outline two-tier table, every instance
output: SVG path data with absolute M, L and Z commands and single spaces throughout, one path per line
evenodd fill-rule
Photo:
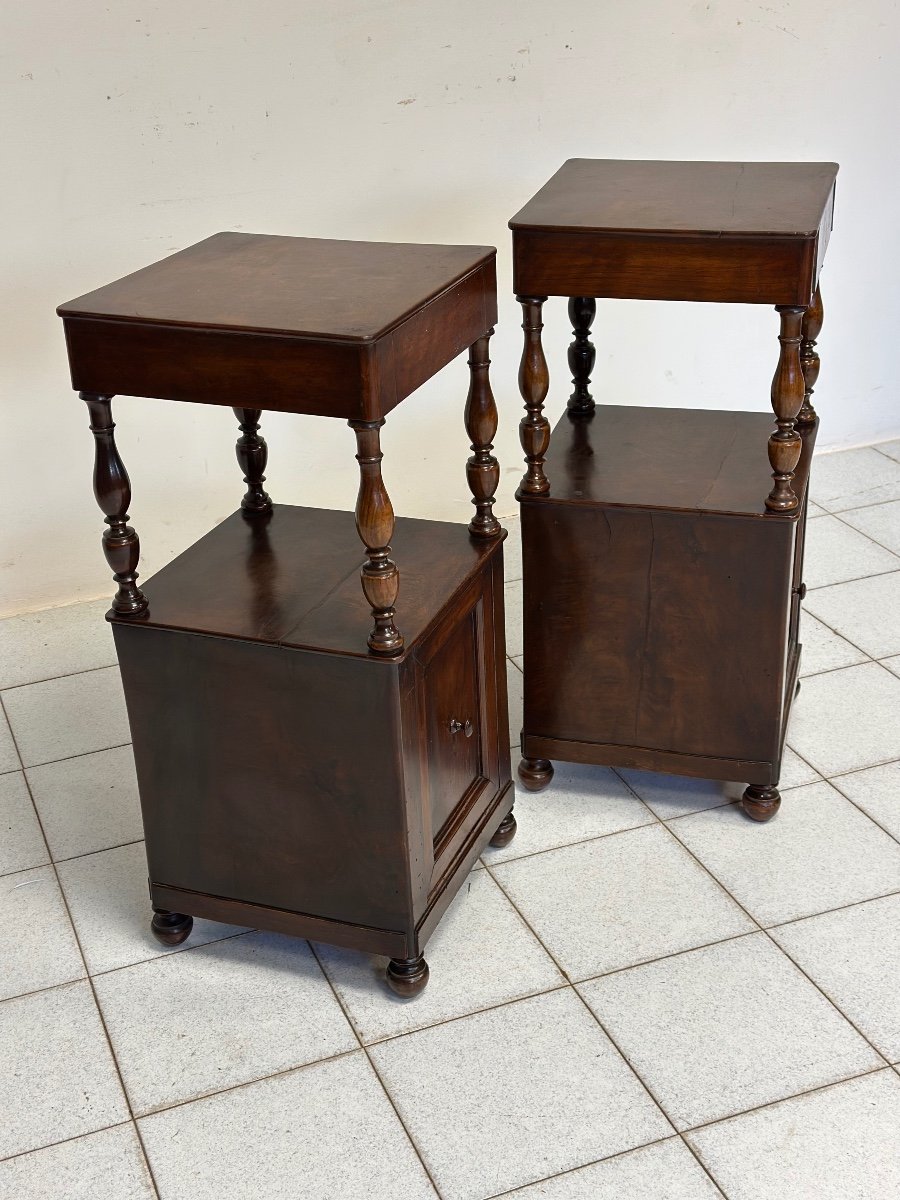
M 827 163 L 738 163 L 623 161 L 570 159 L 512 220 L 515 289 L 523 309 L 525 341 L 519 380 L 527 412 L 519 427 L 528 468 L 520 486 L 524 601 L 524 721 L 520 778 L 537 791 L 552 778 L 552 758 L 745 782 L 742 807 L 755 820 L 768 820 L 780 806 L 778 783 L 789 709 L 798 684 L 799 628 L 807 485 L 818 420 L 810 399 L 820 368 L 815 346 L 823 319 L 818 279 L 830 233 L 837 166 Z M 598 297 L 773 305 L 780 317 L 780 353 L 770 395 L 776 422 L 762 413 L 595 405 L 589 385 L 596 354 L 590 333 Z M 543 408 L 550 380 L 541 340 L 543 302 L 550 296 L 567 296 L 574 337 L 567 356 L 575 387 L 552 437 Z
M 496 317 L 495 250 L 481 247 L 367 243 L 224 233 L 61 307 L 73 384 L 87 404 L 96 445 L 94 490 L 107 524 L 102 543 L 118 587 L 110 612 L 130 720 L 146 837 L 154 933 L 167 944 L 185 940 L 194 916 L 293 934 L 388 956 L 388 982 L 401 995 L 415 994 L 428 980 L 422 947 L 485 844 L 505 844 L 514 835 L 506 711 L 502 530 L 491 509 L 500 469 L 491 452 L 497 417 L 489 380 L 488 344 Z M 241 429 L 236 451 L 247 488 L 239 510 L 141 586 L 137 585 L 138 535 L 129 525 L 130 483 L 114 442 L 111 397 L 117 393 L 233 407 Z M 395 517 L 382 477 L 380 435 L 386 413 L 468 347 L 471 379 L 464 418 L 472 449 L 466 470 L 475 510 L 470 526 Z M 258 431 L 261 409 L 344 418 L 355 433 L 361 484 L 354 513 L 273 504 L 263 487 L 268 448 Z

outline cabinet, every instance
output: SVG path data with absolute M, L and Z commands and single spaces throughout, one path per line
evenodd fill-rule
M 827 163 L 781 164 L 570 160 L 512 220 L 515 285 L 523 311 L 524 345 L 519 380 L 526 411 L 520 427 L 527 468 L 518 493 L 522 524 L 524 612 L 524 718 L 520 778 L 534 791 L 550 783 L 553 758 L 746 782 L 742 808 L 753 819 L 768 820 L 781 804 L 777 786 L 790 708 L 798 683 L 800 610 L 808 480 L 818 421 L 811 399 L 820 369 L 816 345 L 823 318 L 819 277 L 831 228 L 836 166 Z M 776 423 L 764 413 L 634 407 L 596 402 L 590 386 L 597 353 L 593 339 L 597 297 L 772 304 L 779 315 L 779 355 L 770 395 Z M 542 340 L 542 307 L 552 295 L 566 295 L 574 336 L 567 355 L 574 385 L 565 412 L 552 432 L 543 410 L 550 382 Z
M 490 443 L 497 425 L 486 353 L 496 306 L 493 250 L 221 235 L 62 308 L 74 382 L 88 405 L 96 442 L 95 493 L 108 523 L 103 545 L 118 586 L 110 613 L 131 726 L 145 831 L 154 933 L 170 945 L 187 938 L 194 916 L 292 934 L 387 956 L 387 981 L 399 995 L 412 996 L 428 982 L 424 944 L 486 844 L 506 844 L 515 835 L 508 749 L 501 528 L 491 509 L 499 471 Z M 236 452 L 247 488 L 240 509 L 139 587 L 137 534 L 129 524 L 130 484 L 114 441 L 110 392 L 126 387 L 135 394 L 216 404 L 242 400 L 262 407 L 235 407 L 240 429 Z M 381 471 L 380 431 L 385 412 L 468 345 L 470 374 L 465 420 L 473 450 L 465 469 L 476 510 L 469 526 L 394 516 Z M 268 451 L 259 429 L 263 407 L 345 417 L 356 435 L 360 488 L 355 513 L 274 503 L 263 487 Z

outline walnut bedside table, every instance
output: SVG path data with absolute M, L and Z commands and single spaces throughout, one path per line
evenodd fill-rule
M 745 782 L 742 807 L 754 820 L 767 821 L 781 805 L 777 784 L 800 658 L 798 635 L 808 474 L 818 421 L 810 399 L 820 369 L 815 344 L 823 319 L 818 279 L 830 233 L 837 166 L 829 163 L 644 162 L 571 159 L 512 220 L 515 288 L 524 312 L 525 342 L 519 379 L 527 413 L 519 429 L 528 467 L 520 488 L 524 601 L 524 721 L 520 778 L 535 791 L 550 782 L 553 758 Z M 780 354 L 770 394 L 776 425 L 763 414 L 596 405 L 589 390 L 595 355 L 590 332 L 598 297 L 774 305 L 780 317 Z M 541 340 L 543 302 L 550 296 L 567 296 L 574 335 L 568 358 L 575 388 L 552 437 L 542 409 L 550 381 Z
M 107 524 L 102 543 L 118 587 L 110 612 L 132 730 L 147 848 L 154 933 L 170 945 L 186 939 L 195 916 L 291 934 L 389 956 L 388 983 L 401 995 L 413 995 L 427 983 L 424 944 L 485 845 L 507 843 L 515 833 L 508 749 L 501 528 L 491 509 L 500 470 L 491 452 L 497 417 L 489 380 L 488 344 L 496 317 L 495 251 L 490 248 L 349 242 L 224 233 L 61 307 L 73 384 L 87 404 L 96 445 L 94 490 Z M 130 483 L 114 442 L 111 400 L 114 393 L 231 406 L 240 424 L 237 454 L 247 488 L 239 510 L 139 588 L 137 534 L 129 525 Z M 466 471 L 476 510 L 468 529 L 449 523 L 395 518 L 381 472 L 380 430 L 387 412 L 468 347 L 471 379 L 464 421 L 473 449 Z M 340 417 L 354 429 L 361 480 L 355 514 L 273 504 L 263 487 L 268 448 L 257 430 L 262 409 Z

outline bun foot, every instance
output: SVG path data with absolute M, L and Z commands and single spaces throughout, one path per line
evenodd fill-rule
M 526 757 L 521 760 L 518 769 L 519 780 L 528 791 L 536 792 L 541 790 L 549 784 L 554 774 L 552 763 L 548 760 L 542 759 L 531 759 Z
M 781 800 L 780 794 L 777 787 L 750 785 L 744 791 L 741 801 L 741 805 L 746 815 L 757 822 L 765 822 L 773 818 L 780 808 Z
M 514 839 L 517 828 L 517 823 L 514 815 L 511 810 L 501 822 L 490 842 L 491 847 L 500 848 L 507 846 Z
M 154 914 L 151 924 L 151 930 L 158 941 L 165 945 L 173 946 L 183 943 L 187 938 L 192 930 L 193 922 L 192 916 L 163 910 L 154 910 Z
M 388 985 L 395 994 L 403 998 L 412 998 L 423 990 L 429 980 L 429 969 L 427 961 L 420 955 L 414 958 L 402 959 L 391 959 L 386 970 L 386 977 Z

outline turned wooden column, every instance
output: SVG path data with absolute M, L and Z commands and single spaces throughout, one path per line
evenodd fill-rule
M 589 389 L 591 376 L 596 360 L 596 350 L 590 338 L 590 330 L 596 314 L 596 300 L 590 297 L 571 297 L 568 303 L 568 314 L 573 327 L 574 339 L 568 349 L 568 365 L 572 373 L 573 391 L 568 402 L 569 412 L 586 415 L 594 410 L 595 403 Z
M 473 455 L 467 460 L 466 475 L 476 512 L 468 527 L 471 534 L 481 537 L 493 537 L 501 533 L 501 527 L 492 509 L 500 474 L 499 463 L 491 453 L 498 422 L 497 410 L 489 379 L 489 341 L 494 332 L 493 328 L 471 346 L 468 360 L 470 383 L 465 410 L 465 424 Z
M 817 418 L 811 399 L 820 370 L 820 359 L 815 347 L 823 324 L 824 314 L 820 288 L 817 287 L 812 303 L 805 311 L 801 325 L 802 340 L 800 354 L 805 386 L 805 396 L 796 423 L 802 427 L 814 424 Z
M 800 357 L 801 327 L 806 308 L 791 306 L 776 306 L 781 321 L 779 362 L 772 383 L 771 400 L 776 419 L 776 428 L 769 440 L 768 453 L 774 481 L 772 490 L 764 502 L 770 511 L 791 511 L 798 506 L 799 501 L 792 488 L 792 480 L 801 453 L 801 440 L 796 427 L 796 421 L 804 399 L 805 383 Z
M 525 403 L 526 414 L 520 422 L 520 440 L 526 459 L 527 469 L 520 486 L 523 492 L 534 494 L 546 493 L 550 486 L 542 468 L 550 438 L 550 425 L 543 413 L 543 404 L 549 388 L 549 374 L 541 340 L 542 322 L 542 306 L 546 297 L 528 297 L 518 296 L 523 312 L 524 343 L 518 378 L 520 393 Z
M 257 409 L 234 407 L 233 411 L 238 420 L 241 433 L 235 447 L 238 464 L 242 469 L 247 490 L 241 502 L 241 509 L 249 513 L 271 512 L 272 504 L 271 499 L 262 486 L 265 480 L 264 472 L 267 462 L 268 449 L 265 440 L 258 433 L 261 410 Z
M 376 421 L 348 421 L 356 435 L 358 452 L 356 456 L 360 469 L 360 486 L 356 507 L 356 526 L 368 557 L 361 570 L 362 589 L 372 609 L 374 627 L 368 638 L 368 645 L 374 653 L 391 656 L 402 652 L 404 641 L 394 623 L 395 603 L 399 588 L 399 571 L 390 557 L 390 542 L 394 527 L 394 512 L 381 473 L 380 427 L 384 424 L 384 419 Z
M 82 392 L 80 396 L 86 403 L 90 416 L 90 428 L 95 440 L 94 493 L 108 528 L 104 531 L 102 541 L 104 553 L 118 588 L 111 607 L 115 613 L 125 617 L 137 616 L 147 611 L 148 601 L 136 584 L 138 576 L 137 567 L 140 553 L 138 534 L 128 523 L 128 510 L 131 500 L 131 487 L 128 475 L 115 443 L 111 406 L 112 396 Z

